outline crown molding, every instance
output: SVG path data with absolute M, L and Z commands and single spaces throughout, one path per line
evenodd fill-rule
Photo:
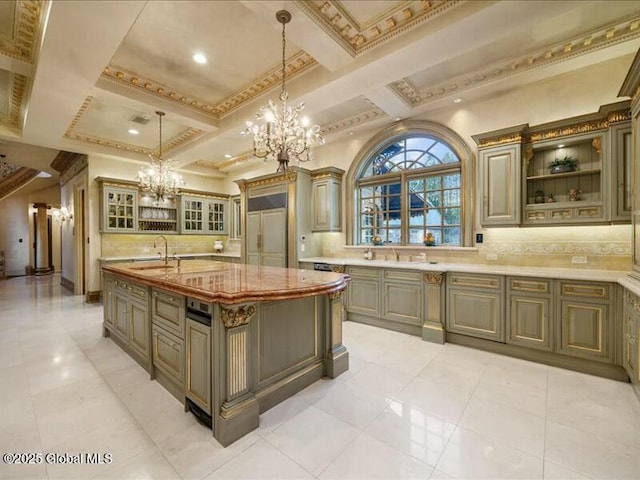
M 464 3 L 462 0 L 419 0 L 398 2 L 392 7 L 361 24 L 355 20 L 341 2 L 334 0 L 294 0 L 294 4 L 304 12 L 346 51 L 353 57 L 380 46 L 387 42 Z
M 581 35 L 503 62 L 499 62 L 483 69 L 472 73 L 458 76 L 443 82 L 420 89 L 413 85 L 407 77 L 388 85 L 390 89 L 394 92 L 409 106 L 413 108 L 442 98 L 529 71 L 545 67 L 635 39 L 640 38 L 640 14 L 634 14 L 617 21 L 599 27 Z
M 41 24 L 42 14 L 45 2 L 42 0 L 22 0 L 12 2 L 15 8 L 14 12 L 13 27 L 14 35 L 10 38 L 0 35 L 0 54 L 26 63 L 33 64 L 37 45 L 36 39 L 39 34 Z
M 11 73 L 11 82 L 8 94 L 9 100 L 8 108 L 6 114 L 0 116 L 0 125 L 16 129 L 20 129 L 20 120 L 24 101 L 29 83 L 29 78 L 25 76 L 15 73 Z
M 16 190 L 32 180 L 39 174 L 39 171 L 31 168 L 22 167 L 10 174 L 0 180 L 0 201 Z

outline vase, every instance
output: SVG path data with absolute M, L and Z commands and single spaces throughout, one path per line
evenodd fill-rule
M 552 167 L 551 166 L 550 173 L 552 174 L 570 172 L 575 171 L 575 167 L 574 167 L 570 165 L 556 165 Z
M 435 241 L 425 241 L 423 242 L 425 246 L 435 246 Z

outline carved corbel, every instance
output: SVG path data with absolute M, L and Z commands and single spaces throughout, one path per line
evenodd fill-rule
M 243 305 L 236 307 L 227 307 L 221 306 L 221 319 L 226 329 L 233 328 L 243 325 L 248 324 L 257 311 L 255 305 L 251 304 L 247 305 Z
M 425 282 L 430 284 L 441 285 L 444 277 L 444 274 L 440 273 L 424 273 L 423 277 Z

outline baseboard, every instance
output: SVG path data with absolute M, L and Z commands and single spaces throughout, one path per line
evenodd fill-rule
M 61 277 L 61 283 L 60 283 L 62 287 L 72 292 L 75 292 L 75 287 L 74 282 L 62 276 Z
M 101 291 L 91 291 L 86 294 L 86 303 L 99 303 L 101 300 Z
M 417 336 L 422 336 L 422 325 L 413 325 L 396 322 L 351 312 L 347 312 L 346 320 L 378 327 L 399 332 Z

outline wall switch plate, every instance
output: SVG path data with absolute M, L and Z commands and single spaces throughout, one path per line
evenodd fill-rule
M 483 242 L 483 234 L 481 233 L 476 233 L 476 243 L 478 244 L 482 244 Z
M 572 263 L 575 264 L 587 264 L 587 256 L 572 256 Z
M 301 244 L 300 248 L 301 252 L 305 252 L 305 244 Z
M 487 253 L 486 255 L 486 259 L 489 260 L 497 260 L 498 258 L 498 254 L 494 253 Z

